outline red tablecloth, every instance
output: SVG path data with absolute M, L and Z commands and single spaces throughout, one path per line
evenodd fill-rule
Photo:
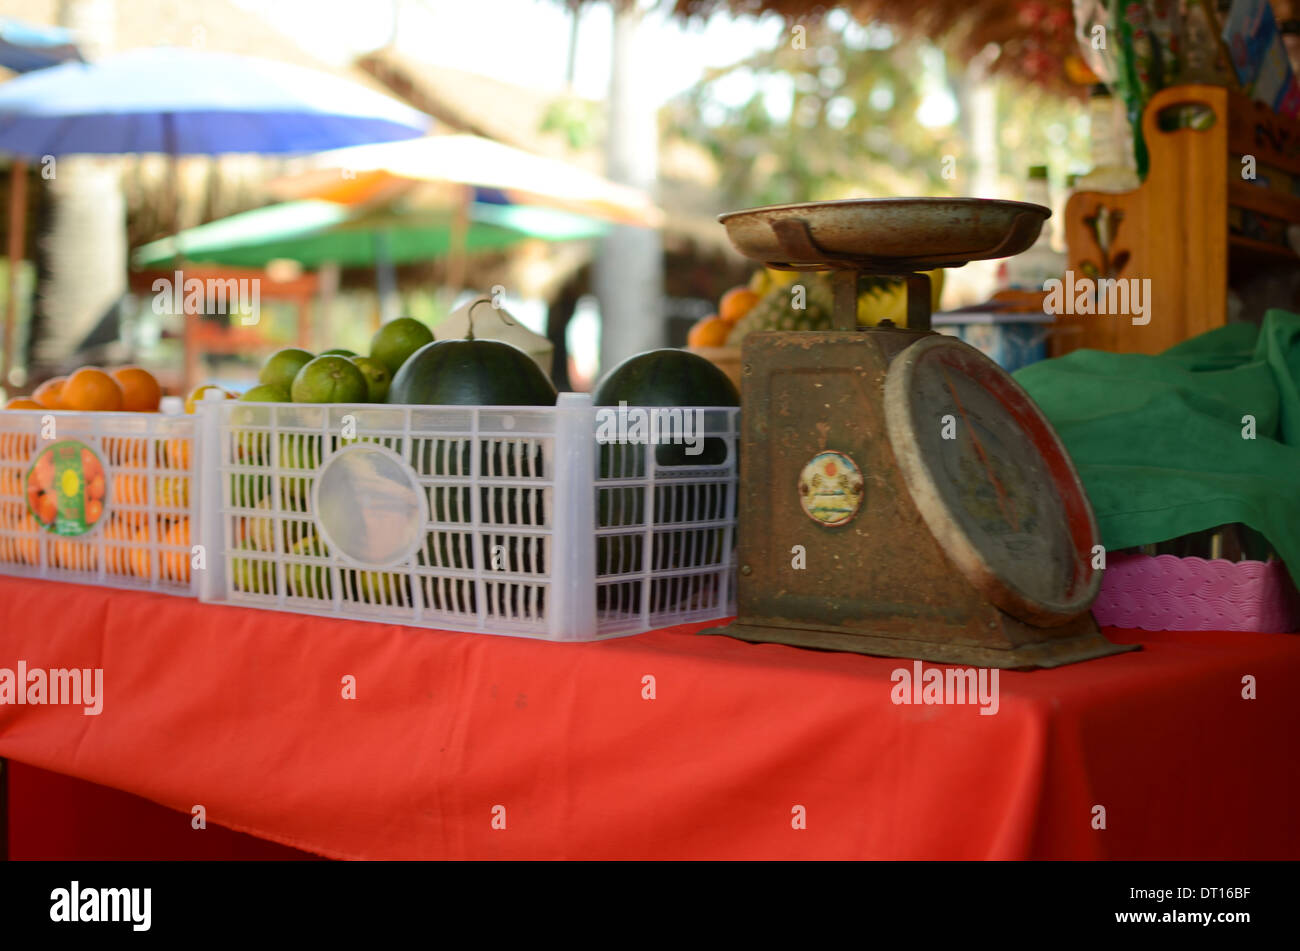
M 584 646 L 431 631 L 211 606 L 168 596 L 0 578 L 0 668 L 104 668 L 103 714 L 66 706 L 0 705 L 0 756 L 125 790 L 185 812 L 202 803 L 211 822 L 328 856 L 355 858 L 1300 858 L 1300 761 L 1294 745 L 1300 733 L 1300 638 L 1288 635 L 1107 632 L 1117 641 L 1141 640 L 1146 649 L 1049 671 L 1001 674 L 999 713 L 981 716 L 975 706 L 895 705 L 890 672 L 911 662 L 691 636 L 697 625 Z M 356 700 L 342 698 L 342 678 L 355 676 Z M 1242 699 L 1246 676 L 1256 678 L 1257 699 Z M 642 698 L 646 676 L 654 677 L 655 699 Z M 1105 829 L 1094 828 L 1095 806 L 1105 809 Z

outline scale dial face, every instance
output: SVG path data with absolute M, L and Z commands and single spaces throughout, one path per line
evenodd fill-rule
M 1095 519 L 1072 462 L 1046 418 L 1013 378 L 982 353 L 954 338 L 931 335 L 906 348 L 891 364 L 885 383 L 885 416 L 890 441 L 909 491 L 923 519 L 952 562 L 992 603 L 1014 617 L 1043 627 L 1062 624 L 1088 609 L 1100 586 L 1101 572 L 1092 568 L 1092 549 L 1099 541 Z

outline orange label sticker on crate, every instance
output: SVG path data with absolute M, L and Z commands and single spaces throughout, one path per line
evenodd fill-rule
M 39 454 L 28 471 L 25 486 L 28 507 L 41 528 L 59 536 L 78 536 L 90 532 L 102 519 L 108 495 L 106 471 L 98 455 L 87 444 L 74 440 L 63 440 L 48 447 Z

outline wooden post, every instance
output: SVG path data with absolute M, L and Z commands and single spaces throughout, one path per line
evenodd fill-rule
M 317 271 L 319 295 L 318 300 L 318 314 L 317 325 L 326 328 L 328 333 L 333 333 L 332 315 L 341 277 L 341 268 L 337 262 L 327 262 L 320 265 Z
M 299 297 L 297 304 L 297 346 L 302 349 L 312 351 L 311 342 L 310 297 Z
M 7 387 L 13 363 L 13 355 L 18 303 L 18 276 L 24 257 L 27 179 L 27 161 L 15 158 L 11 168 L 10 199 L 8 230 L 8 291 L 3 338 L 3 355 L 0 359 L 0 387 Z
M 472 185 L 460 186 L 458 199 L 450 231 L 449 251 L 447 270 L 448 293 L 451 300 L 463 289 L 468 271 L 467 260 L 467 238 L 470 222 L 470 211 L 474 190 Z
M 389 236 L 387 232 L 381 231 L 376 233 L 374 240 L 375 254 L 375 269 L 376 289 L 381 317 L 381 322 L 385 323 L 399 316 L 399 305 L 397 291 L 397 278 L 396 267 L 391 257 Z

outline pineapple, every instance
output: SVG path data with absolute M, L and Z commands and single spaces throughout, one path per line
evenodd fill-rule
M 727 340 L 728 346 L 739 346 L 750 332 L 760 331 L 829 330 L 833 327 L 833 293 L 830 274 L 826 272 L 789 272 L 769 270 L 767 289 L 757 304 L 735 324 Z M 906 326 L 906 284 L 900 278 L 865 276 L 860 279 L 857 318 L 858 326 L 874 326 L 887 317 L 899 326 Z M 943 270 L 930 271 L 933 292 L 931 305 L 936 307 L 943 284 Z M 803 309 L 794 308 L 796 284 L 804 288 Z
M 776 272 L 782 275 L 746 316 L 736 323 L 728 339 L 728 345 L 738 346 L 749 333 L 757 331 L 795 331 L 830 330 L 833 326 L 833 293 L 830 274 L 822 272 Z M 902 283 L 888 278 L 864 278 L 862 284 L 865 289 L 864 296 L 893 283 Z M 796 287 L 804 287 L 803 308 L 796 308 Z M 861 301 L 859 307 L 859 323 L 863 322 Z

